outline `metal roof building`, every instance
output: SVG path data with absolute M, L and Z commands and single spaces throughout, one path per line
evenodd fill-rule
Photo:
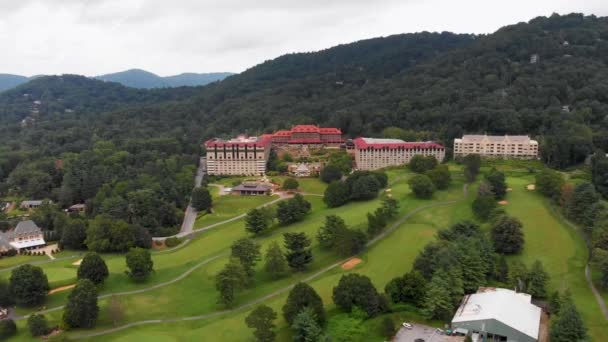
M 531 296 L 524 293 L 518 293 L 509 289 L 493 288 L 480 288 L 477 293 L 465 296 L 460 306 L 452 319 L 452 327 L 465 329 L 473 333 L 478 333 L 486 337 L 488 341 L 537 342 L 539 337 L 541 314 L 541 308 L 531 303 Z

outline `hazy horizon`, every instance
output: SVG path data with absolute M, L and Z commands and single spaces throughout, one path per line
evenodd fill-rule
M 423 31 L 485 34 L 493 32 L 504 26 L 555 13 L 564 14 L 575 12 L 600 16 L 608 15 L 608 1 L 591 0 L 583 3 L 562 0 L 555 1 L 543 0 L 533 2 L 518 0 L 506 3 L 475 0 L 460 1 L 380 0 L 372 3 L 364 0 L 339 0 L 327 3 L 316 0 L 305 2 L 266 0 L 253 3 L 231 0 L 182 1 L 177 5 L 158 0 L 103 0 L 97 1 L 59 0 L 48 2 L 37 0 L 5 0 L 0 3 L 0 43 L 3 47 L 3 57 L 0 63 L 0 73 L 28 76 L 62 74 L 76 74 L 94 76 L 134 69 L 142 69 L 164 77 L 189 72 L 197 73 L 230 72 L 238 73 L 265 61 L 288 53 L 317 51 L 337 45 L 382 36 Z

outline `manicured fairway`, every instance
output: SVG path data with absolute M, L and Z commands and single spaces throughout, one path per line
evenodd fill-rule
M 202 213 L 198 215 L 194 225 L 194 229 L 202 228 L 231 218 L 245 213 L 251 209 L 269 202 L 278 198 L 277 196 L 250 196 L 228 195 L 214 197 L 213 209 L 212 213 Z
M 416 255 L 429 241 L 433 240 L 436 231 L 454 222 L 467 217 L 469 201 L 464 201 L 456 204 L 437 207 L 422 211 L 400 226 L 391 234 L 361 256 L 364 261 L 351 271 L 345 271 L 338 267 L 330 271 L 310 283 L 322 296 L 330 315 L 337 312 L 331 302 L 331 292 L 341 276 L 348 272 L 358 272 L 369 276 L 376 284 L 379 289 L 383 289 L 386 282 L 396 276 L 401 275 L 409 270 Z M 140 327 L 94 339 L 101 341 L 105 339 L 120 341 L 126 341 L 136 338 L 148 338 L 153 341 L 175 341 L 187 339 L 212 339 L 236 341 L 251 341 L 251 332 L 244 324 L 244 318 L 250 310 L 244 310 L 217 318 L 186 323 L 166 324 L 155 326 Z M 462 185 L 455 185 L 449 192 L 437 194 L 441 200 L 457 199 L 462 197 Z M 408 211 L 430 202 L 410 198 L 402 203 L 402 211 Z M 285 322 L 279 317 L 278 324 L 280 332 L 278 341 L 290 340 L 290 332 Z M 287 296 L 283 294 L 264 302 L 279 312 Z M 321 252 L 314 250 L 315 255 Z
M 587 259 L 587 250 L 584 242 L 579 234 L 562 222 L 547 202 L 538 192 L 525 190 L 525 185 L 533 182 L 532 177 L 510 177 L 506 180 L 513 191 L 507 195 L 508 206 L 504 206 L 508 213 L 519 218 L 524 225 L 525 243 L 523 253 L 518 258 L 528 265 L 539 259 L 551 276 L 550 286 L 551 290 L 562 290 L 569 289 L 572 293 L 577 306 L 583 317 L 591 335 L 595 341 L 601 341 L 608 336 L 608 324 L 601 315 L 599 307 L 585 281 L 584 270 Z
M 124 318 L 120 324 L 152 319 L 168 319 L 217 312 L 224 308 L 216 303 L 217 293 L 214 287 L 214 276 L 228 260 L 229 245 L 235 240 L 247 236 L 242 219 L 203 233 L 183 248 L 170 252 L 153 254 L 156 272 L 144 285 L 131 283 L 124 275 L 124 256 L 112 255 L 105 256 L 112 273 L 101 293 L 129 290 L 153 285 L 175 278 L 186 270 L 213 256 L 218 258 L 196 269 L 186 277 L 174 283 L 148 292 L 119 297 L 124 309 Z M 400 216 L 425 205 L 456 200 L 456 202 L 425 209 L 416 213 L 389 235 L 361 254 L 362 263 L 348 271 L 335 267 L 309 282 L 323 298 L 329 317 L 338 313 L 331 300 L 332 290 L 342 275 L 351 271 L 369 276 L 381 292 L 389 280 L 410 270 L 415 257 L 426 244 L 434 239 L 437 231 L 461 220 L 472 218 L 470 205 L 475 196 L 476 186 L 471 187 L 468 198 L 463 199 L 462 177 L 457 176 L 449 190 L 438 192 L 432 200 L 417 200 L 411 194 L 406 181 L 412 174 L 405 170 L 389 170 L 391 183 L 389 192 L 400 204 Z M 531 176 L 522 173 L 507 179 L 513 191 L 508 194 L 506 210 L 524 222 L 526 243 L 523 253 L 518 257 L 528 265 L 538 258 L 551 275 L 551 289 L 570 289 L 592 335 L 597 342 L 608 335 L 608 325 L 600 315 L 599 309 L 585 283 L 584 270 L 586 259 L 586 247 L 578 234 L 561 222 L 543 197 L 524 188 L 533 181 Z M 271 241 L 282 241 L 282 232 L 305 232 L 312 238 L 314 261 L 306 272 L 292 274 L 284 279 L 273 281 L 267 278 L 259 264 L 255 287 L 243 291 L 237 297 L 237 305 L 243 304 L 284 288 L 340 260 L 333 252 L 319 249 L 315 236 L 326 215 L 338 214 L 351 226 L 365 229 L 366 214 L 380 205 L 380 199 L 351 203 L 341 208 L 327 209 L 319 196 L 305 196 L 313 205 L 313 212 L 302 222 L 285 227 L 276 227 L 265 236 L 256 238 L 264 250 Z M 201 320 L 136 327 L 92 339 L 98 341 L 128 341 L 139 340 L 162 341 L 205 340 L 249 341 L 252 337 L 243 320 L 251 308 Z M 72 259 L 42 266 L 56 284 L 73 279 L 76 269 L 70 266 Z M 282 293 L 264 302 L 279 313 L 278 325 L 279 341 L 291 340 L 291 333 L 280 314 L 287 293 Z M 93 332 L 113 327 L 107 312 L 108 298 L 99 301 L 101 310 L 99 322 Z M 310 181 L 301 183 L 306 192 L 315 193 L 325 184 Z M 60 305 L 65 302 L 66 293 L 51 296 L 48 306 Z M 62 311 L 46 314 L 52 322 L 59 322 Z M 24 322 L 20 321 L 19 340 L 26 340 Z M 366 340 L 379 339 L 375 331 L 370 330 Z

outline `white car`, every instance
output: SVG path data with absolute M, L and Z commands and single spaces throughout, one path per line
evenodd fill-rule
M 402 326 L 407 329 L 409 330 L 413 329 L 413 325 L 409 323 L 405 322 L 401 324 L 403 325 Z

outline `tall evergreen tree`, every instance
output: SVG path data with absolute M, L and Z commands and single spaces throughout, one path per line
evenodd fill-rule
M 528 277 L 528 281 L 527 292 L 533 296 L 534 298 L 543 299 L 547 297 L 547 291 L 546 287 L 549 280 L 549 275 L 544 269 L 542 263 L 537 259 L 532 265 L 530 269 Z
M 504 173 L 501 172 L 495 168 L 492 168 L 485 178 L 490 185 L 494 194 L 494 195 L 497 200 L 501 200 L 505 198 L 506 194 L 507 186 Z
M 425 298 L 423 304 L 422 313 L 426 319 L 447 319 L 451 316 L 454 307 L 449 288 L 449 283 L 447 280 L 448 274 L 442 270 L 438 270 L 434 275 L 426 290 Z
M 239 261 L 233 258 L 216 276 L 216 289 L 220 292 L 219 302 L 230 308 L 234 303 L 237 291 L 244 287 L 247 282 L 247 274 Z
M 587 331 L 584 322 L 571 298 L 569 294 L 564 297 L 564 301 L 556 318 L 552 320 L 550 328 L 550 340 L 553 342 L 574 342 L 572 341 L 582 342 L 587 340 Z
M 305 269 L 306 265 L 312 262 L 312 252 L 310 248 L 311 242 L 304 232 L 298 233 L 283 233 L 286 250 L 287 248 L 286 258 L 289 265 L 292 268 L 299 271 Z

